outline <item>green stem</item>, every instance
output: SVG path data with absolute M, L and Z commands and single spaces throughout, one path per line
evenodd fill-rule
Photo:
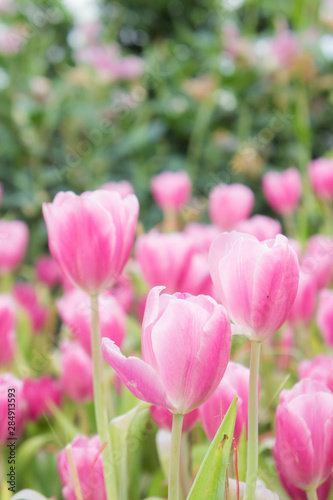
M 92 350 L 93 372 L 94 404 L 95 414 L 97 429 L 100 439 L 101 446 L 107 441 L 107 445 L 102 452 L 106 492 L 108 500 L 115 500 L 118 498 L 115 477 L 111 441 L 110 437 L 107 411 L 106 406 L 106 391 L 103 366 L 103 360 L 101 348 L 101 341 L 99 321 L 98 300 L 98 296 L 91 296 L 91 342 Z
M 254 500 L 255 496 L 257 476 L 258 472 L 258 387 L 259 367 L 261 342 L 252 341 L 251 346 L 250 374 L 249 391 L 248 416 L 248 444 L 247 465 L 246 484 L 244 500 Z
M 318 500 L 317 492 L 316 489 L 312 489 L 314 490 L 310 490 L 306 491 L 307 499 L 310 500 Z
M 168 499 L 169 500 L 179 500 L 179 481 L 180 459 L 181 438 L 182 432 L 182 427 L 184 415 L 180 414 L 174 414 L 173 417 L 171 447 L 170 453 L 169 472 Z

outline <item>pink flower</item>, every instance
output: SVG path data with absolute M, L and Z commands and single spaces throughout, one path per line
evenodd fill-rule
M 60 346 L 61 352 L 61 375 L 60 382 L 63 392 L 67 394 L 74 402 L 85 402 L 93 400 L 93 373 L 92 360 L 79 343 L 70 341 L 63 341 Z
M 311 162 L 309 166 L 309 176 L 311 185 L 314 192 L 318 197 L 328 201 L 332 200 L 333 196 L 333 158 L 319 158 Z
M 222 230 L 226 231 L 234 229 L 239 222 L 248 218 L 252 211 L 255 199 L 253 191 L 245 185 L 235 183 L 230 185 L 220 184 L 212 189 L 209 195 L 209 211 L 210 217 L 213 223 L 219 226 Z
M 172 210 L 174 211 L 178 211 L 186 205 L 190 198 L 192 190 L 192 184 L 188 174 L 184 171 L 173 172 L 169 171 L 165 171 L 151 179 L 151 190 L 156 203 L 164 211 Z
M 14 303 L 11 296 L 7 294 L 0 294 L 0 366 L 9 364 L 13 360 L 15 352 L 16 345 L 15 312 L 14 307 Z
M 214 239 L 221 231 L 217 226 L 211 225 L 206 225 L 198 223 L 188 223 L 184 228 L 184 233 L 192 238 L 192 243 L 194 247 L 196 252 L 208 253 L 210 246 Z
M 14 221 L 0 220 L 0 274 L 8 273 L 14 271 L 21 263 L 25 255 L 29 237 L 29 232 L 26 224 L 20 221 Z
M 275 333 L 283 324 L 287 318 L 296 296 L 299 277 L 299 266 L 297 257 L 293 249 L 289 245 L 286 237 L 279 235 L 273 240 L 260 242 L 252 236 L 243 234 L 234 231 L 230 233 L 223 233 L 216 238 L 211 247 L 209 257 L 211 275 L 218 296 L 225 307 L 231 319 L 240 333 L 244 334 L 251 340 L 261 341 Z
M 127 275 L 123 274 L 119 278 L 115 284 L 109 292 L 113 296 L 115 297 L 117 301 L 126 313 L 129 313 L 131 309 L 135 297 L 135 293 L 133 283 Z
M 118 192 L 122 198 L 123 200 L 127 196 L 131 194 L 134 194 L 134 189 L 131 183 L 125 180 L 117 182 L 113 181 L 103 184 L 100 188 L 101 190 L 114 191 Z
M 298 366 L 298 373 L 300 379 L 309 378 L 313 380 L 316 380 L 326 385 L 331 392 L 333 392 L 333 357 L 328 355 L 319 355 L 310 360 L 305 360 L 301 362 Z
M 31 284 L 29 283 L 20 282 L 15 284 L 13 290 L 14 298 L 18 303 L 26 312 L 30 320 L 32 328 L 34 333 L 37 334 L 43 329 L 48 318 L 49 313 L 48 309 L 40 304 L 35 290 Z
M 310 322 L 315 311 L 316 304 L 317 288 L 317 284 L 315 278 L 311 275 L 305 272 L 304 272 L 301 267 L 300 271 L 299 282 L 296 298 L 288 316 L 288 321 L 293 324 L 305 324 Z
M 295 487 L 303 490 L 316 489 L 325 481 L 331 473 L 333 465 L 333 394 L 320 382 L 305 379 L 294 386 L 292 390 L 283 390 L 280 395 L 280 401 L 276 413 L 276 456 L 279 461 L 279 467 L 286 478 Z
M 56 261 L 52 257 L 45 255 L 38 259 L 35 263 L 35 270 L 37 278 L 40 282 L 46 285 L 51 288 L 53 288 L 62 283 L 62 274 L 60 269 Z
M 49 406 L 50 401 L 56 406 L 60 406 L 62 397 L 59 381 L 47 375 L 45 375 L 35 379 L 28 379 L 24 380 L 23 391 L 24 398 L 27 403 L 27 417 L 32 420 L 36 421 L 45 413 L 48 415 L 52 415 L 52 411 Z
M 49 236 L 49 245 L 51 253 L 60 266 L 65 275 L 77 286 L 89 294 L 97 294 L 110 287 L 121 273 L 129 257 L 133 242 L 139 207 L 137 198 L 133 195 L 129 195 L 124 199 L 116 192 L 98 190 L 93 192 L 85 192 L 80 197 L 71 192 L 61 192 L 57 194 L 52 204 L 43 204 L 43 212 Z
M 1 414 L 0 423 L 0 445 L 4 445 L 8 443 L 7 438 L 18 437 L 22 432 L 26 416 L 26 406 L 23 395 L 23 382 L 10 373 L 0 373 L 0 416 Z M 8 416 L 8 409 L 15 411 L 14 418 L 9 420 L 3 417 Z M 8 429 L 8 423 L 14 421 L 13 425 L 14 429 Z M 14 436 L 7 433 L 11 431 L 14 432 Z M 9 407 L 9 405 L 15 405 L 15 407 Z
M 158 406 L 150 406 L 150 412 L 156 424 L 162 429 L 167 430 L 171 432 L 172 426 L 173 414 L 167 408 Z M 199 419 L 199 410 L 195 409 L 184 416 L 182 431 L 183 433 L 187 432 L 193 428 Z
M 71 443 L 71 449 L 80 484 L 83 500 L 106 500 L 106 496 L 102 457 L 100 452 L 99 435 L 95 436 L 90 439 L 82 435 L 77 435 Z M 66 450 L 62 450 L 58 455 L 57 464 L 62 486 L 62 494 L 65 500 L 77 500 L 75 492 L 73 477 L 71 471 Z
M 91 312 L 90 299 L 86 294 L 79 290 L 72 290 L 66 294 L 57 301 L 57 308 L 62 321 L 69 327 L 74 336 L 78 339 L 82 346 L 89 355 L 91 354 Z M 113 341 L 120 347 L 125 337 L 126 325 L 126 317 L 124 311 L 117 301 L 108 291 L 99 296 L 99 315 L 101 332 L 101 336 L 109 338 Z
M 274 36 L 271 41 L 271 53 L 280 67 L 287 68 L 293 65 L 296 59 L 301 53 L 301 49 L 299 41 L 296 37 L 294 33 L 288 30 L 284 30 Z
M 332 279 L 333 257 L 333 238 L 318 234 L 308 239 L 306 252 L 303 258 L 302 265 L 304 271 L 312 275 L 316 280 L 318 289 L 326 287 L 330 284 Z
M 273 239 L 282 232 L 281 225 L 279 221 L 267 216 L 261 215 L 255 215 L 249 219 L 242 221 L 236 226 L 236 230 L 243 233 L 252 235 L 260 241 L 268 240 L 269 239 Z
M 333 290 L 323 289 L 319 294 L 319 305 L 317 310 L 316 319 L 319 329 L 325 341 L 329 346 L 333 346 Z
M 132 393 L 138 398 L 158 406 L 162 406 L 176 413 L 188 413 L 204 403 L 217 387 L 225 371 L 229 359 L 231 338 L 230 325 L 223 307 L 218 305 L 211 297 L 205 296 L 195 297 L 187 294 L 161 295 L 162 287 L 154 287 L 148 295 L 142 329 L 142 346 L 143 360 L 135 357 L 126 358 L 110 340 L 104 338 L 102 342 L 102 351 L 105 358 L 115 370 Z
M 263 176 L 262 185 L 263 192 L 270 206 L 279 214 L 285 214 L 292 213 L 298 206 L 302 191 L 302 182 L 300 173 L 298 169 L 291 167 L 282 172 L 274 171 L 269 172 Z
M 213 394 L 199 409 L 201 421 L 205 432 L 210 440 L 213 440 L 218 429 L 227 411 L 235 396 L 238 395 L 237 408 L 237 412 L 234 433 L 235 440 L 238 444 L 243 429 L 247 430 L 248 403 L 249 381 L 249 369 L 238 363 L 229 361 L 225 374 L 218 387 Z

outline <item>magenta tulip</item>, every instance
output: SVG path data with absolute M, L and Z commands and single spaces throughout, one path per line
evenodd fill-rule
M 234 229 L 239 222 L 248 218 L 252 211 L 255 199 L 253 191 L 245 185 L 236 183 L 231 185 L 220 184 L 212 189 L 209 195 L 209 212 L 211 221 L 225 231 Z
M 165 171 L 151 179 L 151 190 L 156 203 L 164 211 L 178 211 L 186 205 L 190 198 L 192 190 L 192 184 L 188 174 L 184 171 L 173 172 L 169 171 Z
M 282 172 L 275 171 L 269 172 L 263 176 L 262 185 L 263 192 L 269 204 L 277 213 L 285 215 L 294 212 L 299 204 L 302 191 L 302 184 L 301 175 L 298 169 L 291 167 Z
M 33 333 L 36 334 L 40 333 L 43 328 L 44 327 L 49 315 L 48 309 L 41 304 L 39 302 L 36 291 L 32 285 L 24 282 L 21 282 L 14 285 L 13 293 L 14 297 L 17 302 L 24 310 L 27 314 L 29 318 L 31 325 Z
M 2 242 L 0 246 L 0 275 L 14 271 L 21 263 L 25 255 L 28 243 L 29 236 L 29 232 L 26 224 L 20 221 L 14 221 L 0 220 L 0 241 Z
M 319 158 L 312 161 L 309 166 L 309 176 L 311 185 L 314 192 L 318 197 L 324 200 L 329 201 L 333 199 L 333 158 Z
M 282 232 L 282 230 L 280 222 L 267 216 L 261 215 L 255 215 L 249 219 L 242 221 L 236 226 L 236 230 L 239 232 L 251 235 L 258 239 L 260 241 L 264 241 L 269 239 L 273 239 Z
M 310 360 L 303 360 L 298 366 L 298 373 L 300 379 L 309 378 L 313 380 L 316 380 L 326 385 L 333 394 L 333 357 L 329 355 L 319 355 Z
M 22 432 L 26 417 L 26 404 L 23 395 L 23 382 L 10 373 L 0 373 L 0 416 L 1 414 L 0 423 L 0 445 L 4 445 L 8 444 L 7 438 L 19 437 Z M 8 419 L 4 417 L 8 415 L 9 410 L 15 412 L 9 415 L 15 418 Z M 9 422 L 13 422 L 13 426 L 8 427 Z M 15 434 L 8 434 L 12 432 Z
M 62 274 L 60 269 L 56 261 L 50 256 L 44 255 L 38 259 L 35 263 L 35 269 L 37 280 L 43 283 L 49 287 L 53 288 L 62 283 Z
M 16 325 L 14 303 L 11 296 L 6 294 L 1 294 L 0 297 L 0 366 L 7 365 L 13 360 L 15 354 L 16 342 Z
M 143 360 L 135 357 L 126 358 L 110 340 L 104 338 L 102 342 L 102 350 L 105 358 L 115 370 L 132 393 L 138 398 L 158 406 L 162 406 L 178 414 L 188 413 L 203 404 L 217 387 L 225 371 L 229 359 L 231 338 L 230 327 L 224 308 L 216 303 L 210 296 L 195 296 L 177 293 L 173 295 L 161 294 L 163 287 L 154 287 L 148 295 L 142 329 L 142 346 Z
M 93 400 L 93 370 L 92 361 L 90 357 L 79 343 L 70 341 L 63 341 L 60 346 L 61 352 L 61 373 L 60 382 L 63 392 L 69 396 L 74 402 L 85 402 Z
M 122 271 L 129 257 L 133 242 L 139 207 L 137 198 L 132 194 L 123 199 L 117 192 L 98 190 L 91 192 L 85 192 L 80 197 L 71 192 L 61 192 L 57 194 L 53 202 L 49 204 L 43 204 L 43 212 L 49 236 L 49 245 L 51 253 L 68 279 L 72 281 L 75 285 L 91 295 L 96 295 L 112 286 Z
M 273 240 L 260 242 L 252 236 L 233 231 L 232 233 L 223 233 L 216 238 L 211 247 L 209 256 L 210 268 L 213 281 L 217 294 L 239 332 L 245 335 L 251 340 L 261 341 L 274 334 L 285 322 L 296 297 L 299 277 L 299 266 L 297 257 L 293 249 L 289 245 L 286 237 L 279 235 Z
M 171 433 L 172 427 L 173 414 L 167 408 L 158 406 L 150 406 L 150 412 L 155 423 L 162 429 L 169 430 Z M 184 416 L 182 431 L 183 433 L 187 432 L 193 428 L 199 419 L 199 410 L 195 409 Z
M 50 402 L 57 406 L 61 406 L 62 395 L 59 381 L 47 375 L 45 375 L 35 379 L 28 379 L 24 380 L 23 391 L 24 398 L 27 404 L 27 418 L 36 421 L 40 419 L 43 413 L 52 416 L 53 412 L 50 406 Z

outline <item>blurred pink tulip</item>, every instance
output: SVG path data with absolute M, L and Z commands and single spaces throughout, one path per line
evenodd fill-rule
M 308 239 L 306 251 L 302 261 L 302 267 L 304 271 L 314 276 L 316 280 L 318 289 L 326 287 L 330 284 L 332 279 L 333 259 L 333 241 L 332 237 L 317 234 Z
M 309 176 L 311 185 L 314 192 L 319 198 L 329 201 L 333 199 L 333 158 L 319 158 L 312 161 L 309 166 Z
M 49 315 L 48 309 L 39 303 L 37 295 L 35 290 L 33 286 L 29 283 L 19 282 L 14 285 L 13 293 L 14 297 L 17 302 L 26 312 L 30 320 L 33 332 L 33 333 L 38 334 L 44 327 Z
M 314 276 L 308 273 L 304 272 L 301 267 L 300 271 L 299 282 L 296 298 L 288 316 L 288 321 L 292 324 L 305 324 L 310 322 L 314 314 L 316 306 L 317 284 Z
M 262 185 L 263 192 L 270 206 L 279 214 L 286 214 L 294 212 L 299 204 L 302 191 L 302 182 L 301 175 L 298 169 L 291 167 L 282 172 L 274 171 L 269 172 L 263 176 Z
M 119 182 L 112 181 L 104 184 L 98 189 L 109 191 L 115 191 L 119 193 L 123 200 L 127 196 L 131 194 L 135 194 L 134 189 L 131 183 L 125 180 L 122 181 L 117 181 Z
M 325 341 L 329 346 L 333 347 L 333 290 L 323 289 L 319 294 L 319 303 L 316 316 L 316 320 L 321 333 Z
M 28 379 L 24 380 L 23 391 L 23 395 L 27 405 L 27 418 L 35 421 L 39 420 L 43 413 L 52 416 L 53 412 L 49 406 L 49 402 L 59 407 L 61 405 L 62 397 L 60 385 L 59 381 L 47 375 L 44 375 L 35 379 Z
M 218 296 L 236 327 L 238 333 L 242 333 L 251 340 L 260 341 L 274 334 L 283 324 L 287 318 L 296 296 L 299 277 L 299 266 L 297 257 L 293 249 L 289 245 L 286 237 L 279 235 L 273 240 L 260 242 L 252 236 L 233 231 L 232 233 L 223 233 L 216 238 L 211 247 L 209 257 L 211 275 Z
M 22 47 L 26 39 L 24 27 L 20 25 L 8 25 L 0 21 L 0 54 L 6 56 L 12 56 L 18 53 Z
M 23 395 L 23 382 L 10 373 L 0 373 L 0 415 L 2 416 L 0 419 L 0 445 L 8 444 L 7 438 L 19 437 L 22 432 L 26 417 L 26 404 Z M 9 429 L 8 423 L 12 421 L 4 417 L 8 415 L 9 410 L 15 411 L 15 416 L 13 422 L 14 429 Z M 14 435 L 9 434 L 9 432 L 14 432 Z
M 78 339 L 82 346 L 89 355 L 91 354 L 91 310 L 89 297 L 83 292 L 79 290 L 72 290 L 59 299 L 56 304 L 61 319 L 70 329 L 74 336 Z M 125 337 L 126 325 L 126 316 L 122 308 L 117 301 L 108 291 L 99 296 L 99 316 L 101 332 L 101 337 L 106 337 L 112 339 L 120 348 Z
M 124 274 L 120 276 L 115 284 L 109 292 L 111 295 L 115 297 L 117 301 L 126 313 L 129 313 L 131 309 L 135 296 L 134 286 L 131 280 L 127 275 Z
M 35 268 L 37 280 L 51 288 L 53 288 L 62 283 L 62 274 L 58 264 L 51 256 L 44 255 L 35 262 Z
M 236 230 L 243 233 L 252 235 L 260 241 L 264 241 L 266 240 L 273 239 L 282 232 L 282 228 L 279 221 L 267 216 L 261 215 L 255 215 L 249 219 L 242 221 L 236 226 Z
M 7 294 L 0 294 L 0 366 L 7 365 L 13 360 L 15 353 L 16 344 L 15 313 L 14 306 L 14 302 L 11 296 Z
M 135 357 L 126 358 L 110 340 L 104 338 L 102 342 L 102 350 L 105 358 L 118 374 L 131 392 L 138 398 L 158 406 L 162 406 L 176 413 L 188 413 L 204 403 L 217 387 L 225 371 L 229 359 L 231 339 L 230 325 L 223 307 L 218 305 L 211 297 L 201 295 L 196 297 L 186 294 L 177 293 L 173 295 L 161 294 L 162 287 L 154 287 L 148 295 L 142 329 L 142 346 L 143 360 Z
M 301 47 L 300 42 L 296 36 L 292 31 L 286 29 L 278 33 L 271 39 L 270 46 L 271 55 L 275 60 L 278 66 L 282 68 L 287 68 L 294 64 L 294 63 L 297 58 L 301 53 Z
M 188 174 L 184 171 L 173 172 L 169 171 L 165 171 L 151 179 L 151 190 L 155 201 L 162 211 L 166 211 L 170 210 L 177 211 L 184 207 L 189 200 L 192 192 L 192 184 Z
M 289 482 L 297 488 L 304 490 L 315 489 L 327 480 L 332 470 L 333 464 L 333 395 L 325 385 L 310 379 L 305 379 L 294 386 L 292 390 L 283 390 L 280 395 L 280 400 L 276 413 L 276 441 L 275 450 L 278 467 Z
M 29 232 L 26 224 L 20 221 L 14 221 L 0 220 L 0 275 L 14 271 L 21 263 L 25 255 L 28 243 L 29 236 Z
M 90 439 L 82 435 L 78 435 L 71 441 L 71 450 L 81 489 L 83 500 L 106 500 L 106 496 L 103 467 L 102 456 L 100 452 L 99 435 L 95 436 Z M 65 500 L 77 500 L 73 478 L 66 449 L 59 453 L 57 461 L 58 470 L 62 485 L 62 494 Z
M 92 360 L 80 344 L 72 341 L 63 341 L 60 346 L 61 354 L 61 373 L 60 382 L 63 392 L 67 394 L 74 402 L 85 402 L 93 400 L 93 373 Z
M 253 191 L 248 187 L 242 184 L 229 184 L 231 185 L 221 184 L 217 185 L 210 191 L 209 198 L 209 212 L 211 221 L 222 229 L 222 230 L 227 231 L 234 229 L 239 222 L 248 218 L 252 211 L 255 199 Z
M 300 379 L 309 378 L 313 380 L 316 380 L 326 385 L 331 392 L 333 392 L 333 357 L 329 355 L 319 355 L 310 360 L 303 360 L 298 366 L 298 373 Z
M 247 430 L 248 406 L 249 378 L 249 369 L 238 363 L 229 361 L 225 374 L 218 387 L 213 394 L 199 409 L 201 421 L 205 432 L 210 440 L 213 440 L 218 429 L 227 411 L 235 396 L 238 395 L 237 408 L 237 412 L 234 432 L 234 436 L 238 445 L 243 429 Z
M 80 197 L 71 192 L 59 192 L 51 204 L 43 204 L 43 212 L 49 236 L 49 245 L 51 253 L 60 266 L 65 275 L 77 286 L 89 294 L 95 295 L 110 287 L 121 273 L 129 257 L 133 242 L 139 207 L 137 198 L 132 194 L 123 199 L 117 192 L 98 190 L 91 192 L 85 192 Z
M 198 223 L 188 223 L 184 228 L 184 233 L 192 238 L 192 242 L 196 252 L 208 253 L 210 246 L 214 239 L 221 231 L 218 226 L 210 225 L 206 225 Z
M 172 427 L 173 414 L 167 408 L 158 406 L 150 406 L 150 412 L 156 424 L 162 429 L 169 430 L 171 433 Z M 182 431 L 183 433 L 187 432 L 193 428 L 199 419 L 199 410 L 195 409 L 184 416 Z

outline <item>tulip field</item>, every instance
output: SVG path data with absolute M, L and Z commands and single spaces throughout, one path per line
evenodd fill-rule
M 283 0 L 279 2 L 251 0 L 124 0 L 66 0 L 60 1 L 0 0 L 0 500 L 333 500 L 333 4 L 331 0 Z

